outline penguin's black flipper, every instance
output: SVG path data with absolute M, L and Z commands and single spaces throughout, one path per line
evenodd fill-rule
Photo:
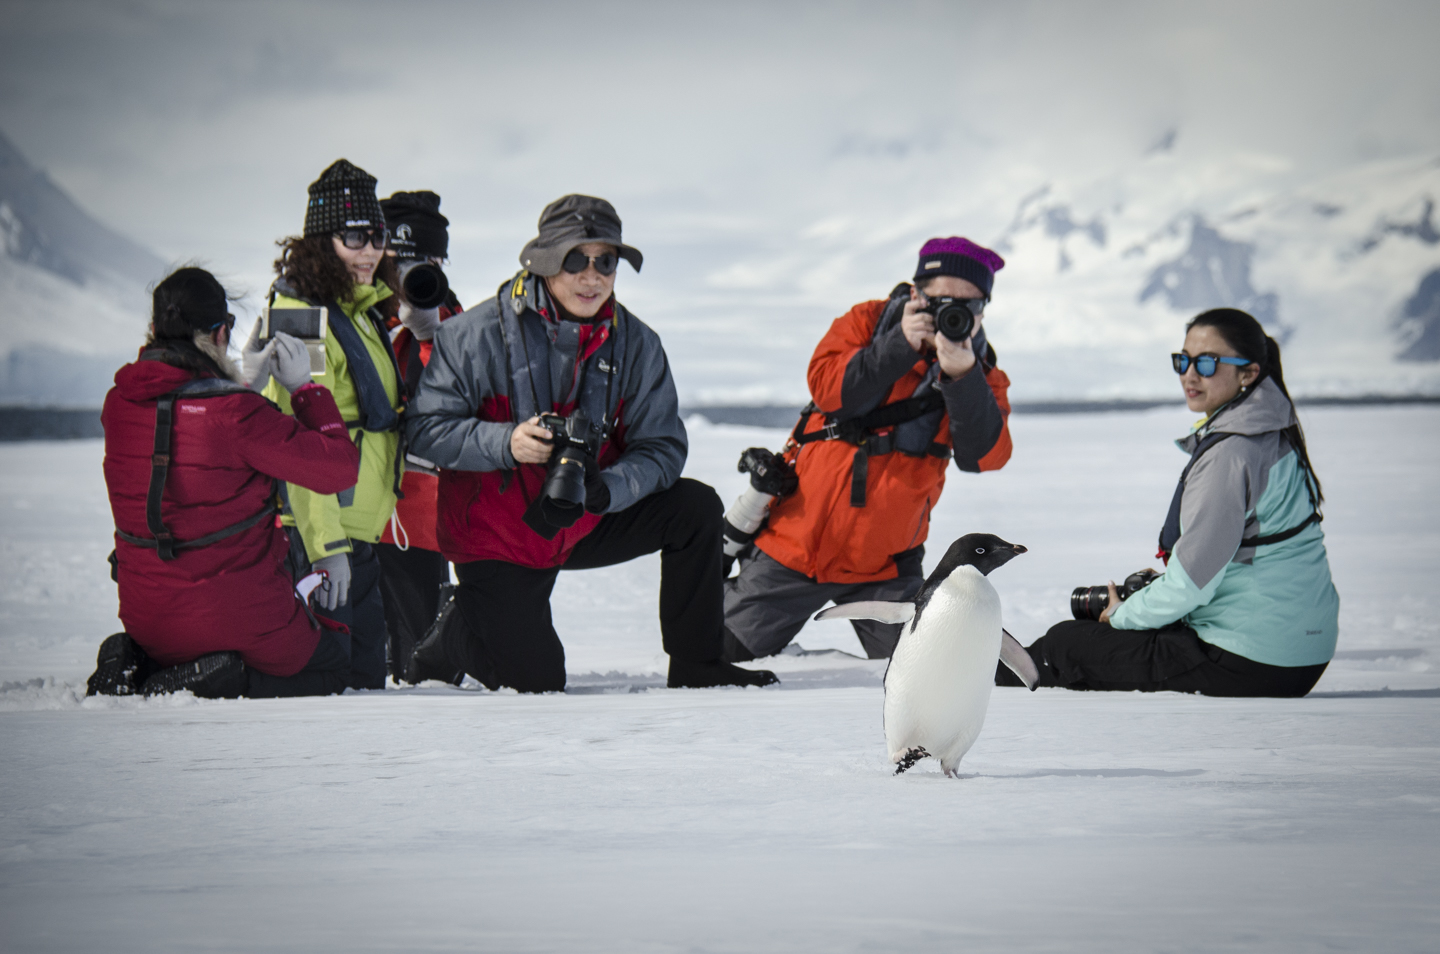
M 929 753 L 922 747 L 917 746 L 908 749 L 897 763 L 895 775 L 901 774 L 923 759 L 929 757 Z
M 914 602 L 861 601 L 833 606 L 818 612 L 813 619 L 818 621 L 834 619 L 870 619 L 893 624 L 909 622 L 915 616 L 916 606 Z
M 1038 668 L 1026 649 L 1006 631 L 1002 629 L 1002 637 L 1000 653 L 1000 660 L 1033 692 L 1036 688 L 1039 676 Z

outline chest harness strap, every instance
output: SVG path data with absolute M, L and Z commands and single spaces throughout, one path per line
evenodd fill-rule
M 1165 523 L 1160 533 L 1157 557 L 1168 563 L 1174 548 L 1181 535 L 1180 520 L 1183 495 L 1187 478 L 1193 467 L 1203 454 L 1221 441 L 1237 435 L 1230 432 L 1221 432 L 1208 435 L 1200 441 L 1183 471 L 1172 499 Z M 1312 513 L 1296 526 L 1271 534 L 1246 537 L 1241 540 L 1240 548 L 1252 548 L 1279 543 L 1291 539 L 1313 524 L 1323 521 L 1310 472 L 1306 468 L 1304 476 L 1306 489 L 1312 508 Z
M 218 386 L 208 381 L 202 386 L 185 388 L 163 395 L 156 402 L 156 426 L 151 463 L 151 476 L 146 498 L 146 522 L 152 538 L 133 536 L 117 528 L 116 535 L 122 541 L 148 549 L 156 549 L 162 562 L 176 559 L 180 551 L 205 547 L 257 526 L 280 511 L 276 498 L 279 481 L 272 481 L 274 492 L 263 509 L 251 516 L 217 531 L 189 541 L 177 540 L 163 521 L 161 505 L 172 457 L 171 452 L 174 403 L 177 397 L 192 399 L 229 395 L 244 389 L 237 386 Z

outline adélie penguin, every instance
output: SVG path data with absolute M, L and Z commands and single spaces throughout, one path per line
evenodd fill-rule
M 982 730 L 999 658 L 1032 689 L 1039 675 L 1034 662 L 1016 640 L 1003 630 L 999 595 L 985 576 L 1028 549 L 987 533 L 969 533 L 954 542 L 912 602 L 865 601 L 835 606 L 817 613 L 815 619 L 870 619 L 905 624 L 885 675 L 884 726 L 889 756 L 899 774 L 926 757 L 937 757 L 946 776 L 955 777 L 960 762 Z

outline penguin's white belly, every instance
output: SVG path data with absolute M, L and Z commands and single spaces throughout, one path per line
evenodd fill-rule
M 969 567 L 962 567 L 938 588 L 921 614 L 918 630 L 910 623 L 899 641 L 886 676 L 884 716 L 887 746 L 891 759 L 898 762 L 907 751 L 919 746 L 941 761 L 943 770 L 952 771 L 974 742 L 983 727 L 1000 651 L 1002 618 L 999 596 L 983 575 Z

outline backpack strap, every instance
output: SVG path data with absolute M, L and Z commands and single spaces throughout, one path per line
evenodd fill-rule
M 1159 538 L 1159 546 L 1156 556 L 1167 563 L 1181 535 L 1180 518 L 1184 490 L 1189 473 L 1204 453 L 1223 440 L 1237 435 L 1230 432 L 1219 432 L 1205 436 L 1197 446 L 1181 475 Z M 1298 525 L 1273 534 L 1244 537 L 1240 543 L 1240 548 L 1253 548 L 1282 542 L 1296 536 L 1312 524 L 1317 524 L 1323 520 L 1308 472 L 1305 479 L 1312 506 L 1312 513 Z
M 151 461 L 151 475 L 146 497 L 146 522 L 152 538 L 137 537 L 117 528 L 115 532 L 118 538 L 133 545 L 156 550 L 160 560 L 169 562 L 177 558 L 180 551 L 204 547 L 254 527 L 280 511 L 275 501 L 280 483 L 272 478 L 272 498 L 262 510 L 243 520 L 191 541 L 179 541 L 163 522 L 162 507 L 163 495 L 172 458 L 171 454 L 174 404 L 177 397 L 192 399 L 229 395 L 248 389 L 230 382 L 210 381 L 199 379 L 157 398 L 155 433 Z

